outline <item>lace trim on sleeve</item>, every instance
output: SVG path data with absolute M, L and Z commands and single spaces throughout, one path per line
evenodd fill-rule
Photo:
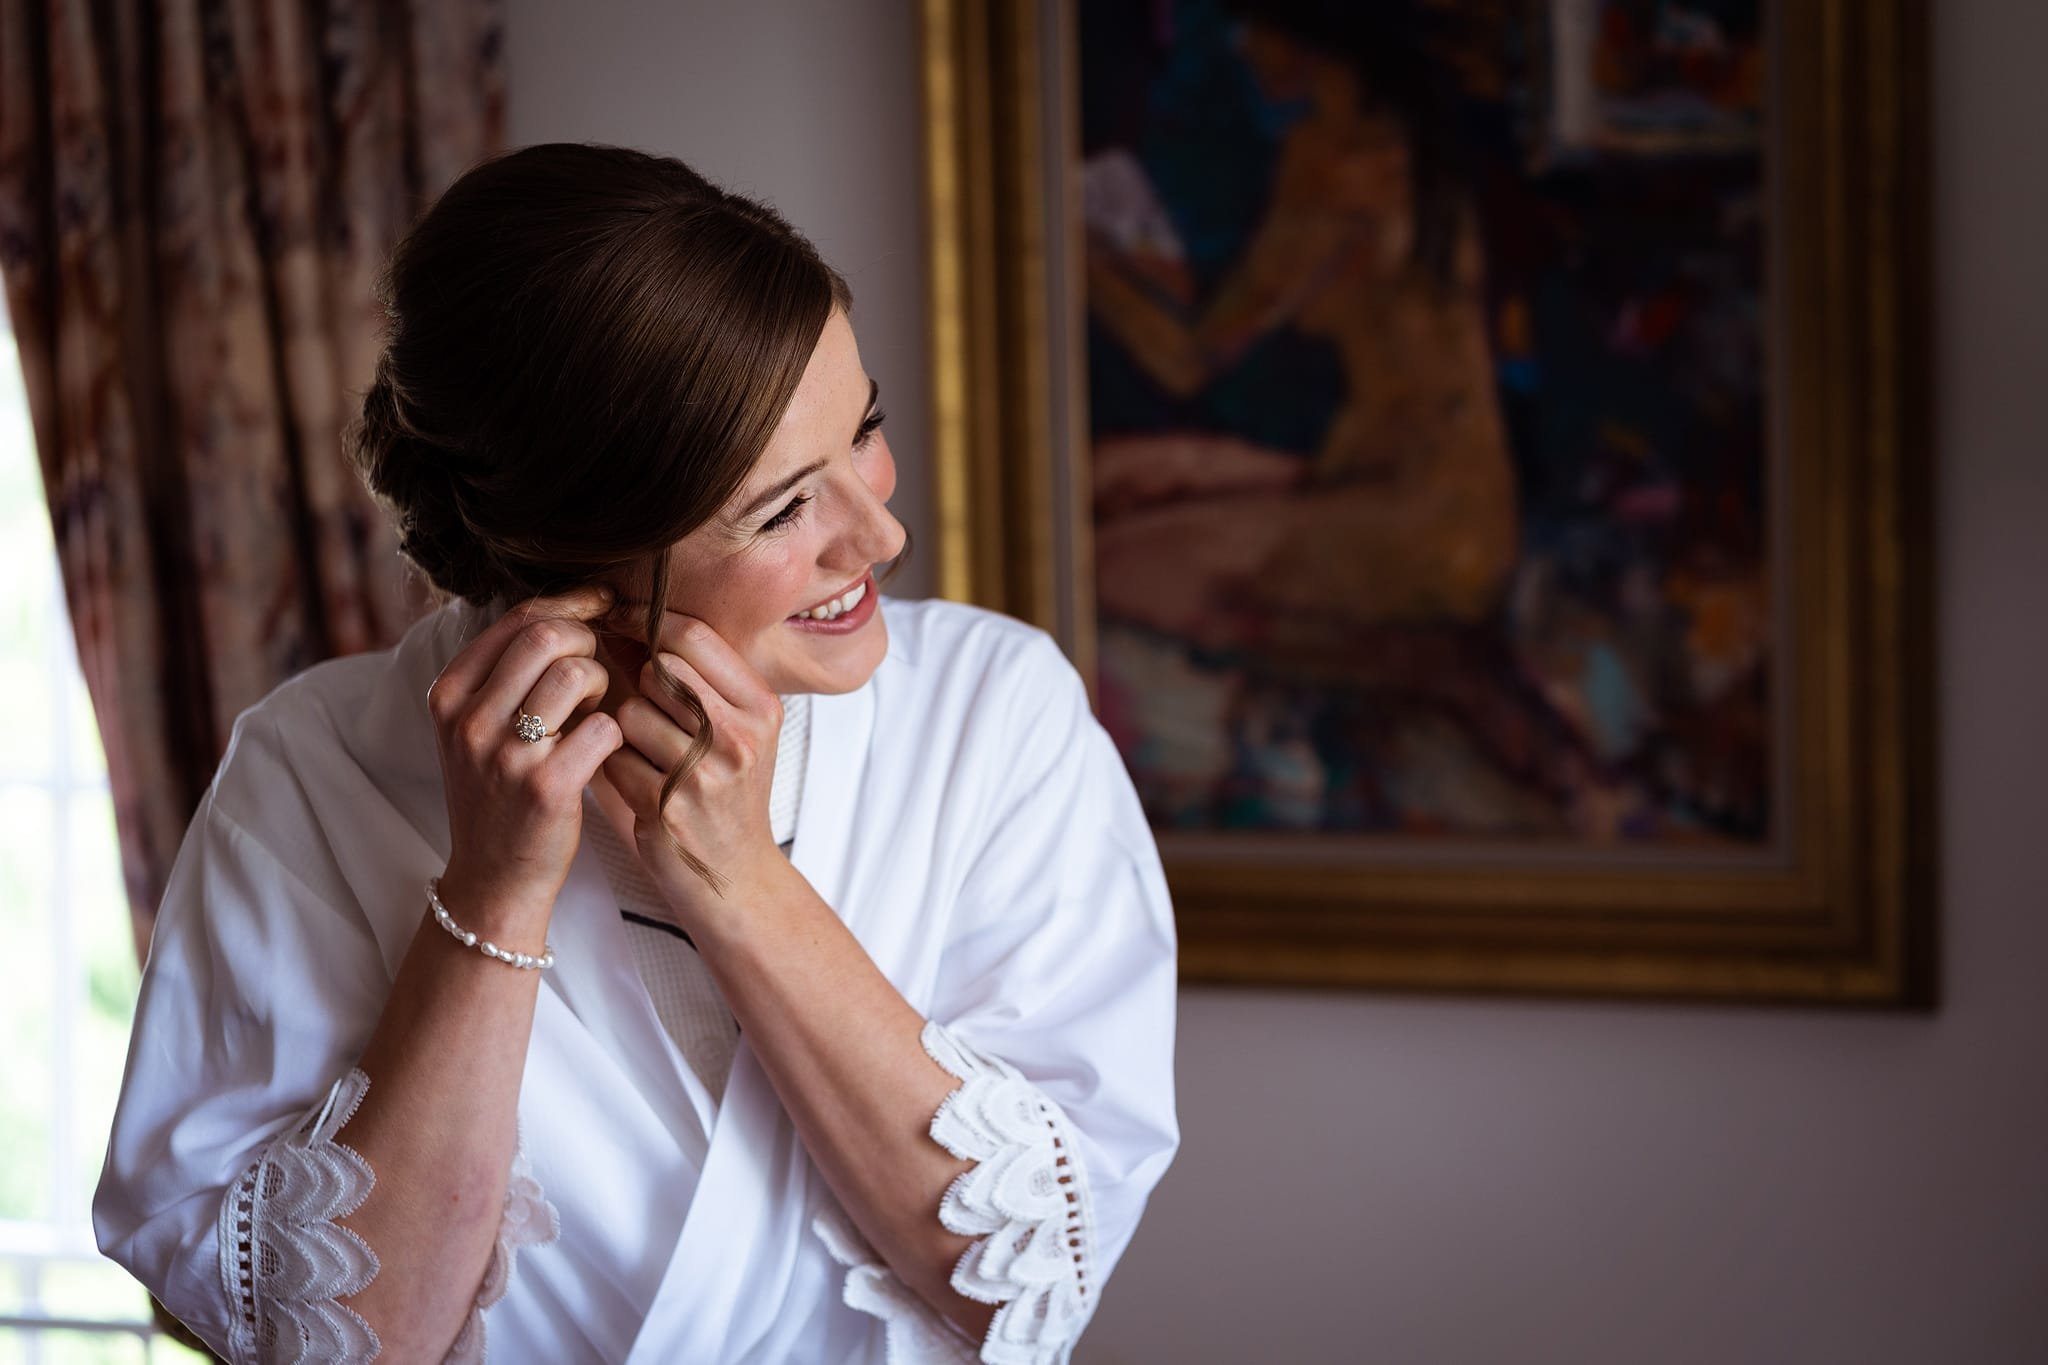
M 374 1186 L 374 1172 L 360 1155 L 334 1138 L 357 1110 L 369 1085 L 366 1073 L 351 1068 L 305 1121 L 275 1139 L 230 1189 L 220 1214 L 219 1237 L 223 1283 L 232 1312 L 228 1353 L 235 1362 L 372 1360 L 382 1346 L 368 1322 L 336 1300 L 362 1291 L 378 1272 L 378 1259 L 365 1241 L 336 1222 L 359 1208 Z
M 967 1335 L 934 1310 L 895 1276 L 829 1195 L 811 1225 L 833 1258 L 848 1269 L 841 1300 L 848 1306 L 884 1322 L 887 1365 L 974 1365 L 977 1359 L 974 1345 Z
M 370 1362 L 382 1346 L 370 1324 L 338 1300 L 362 1292 L 379 1272 L 378 1257 L 358 1235 L 337 1223 L 360 1207 L 375 1185 L 374 1171 L 358 1153 L 335 1139 L 362 1103 L 370 1082 L 365 1072 L 351 1068 L 307 1120 L 274 1140 L 230 1189 L 219 1217 L 222 1281 L 232 1308 L 230 1358 L 239 1365 L 255 1362 Z M 522 1141 L 514 1152 L 497 1240 L 467 1322 L 445 1359 L 445 1365 L 480 1365 L 485 1359 L 484 1311 L 502 1299 L 511 1281 L 519 1249 L 551 1243 L 559 1234 L 559 1216 L 531 1172 Z
M 955 1179 L 942 1198 L 938 1217 L 948 1230 L 978 1239 L 964 1251 L 951 1276 L 952 1288 L 969 1299 L 999 1305 L 977 1358 L 957 1328 L 901 1283 L 836 1208 L 812 1224 L 836 1260 L 849 1267 L 843 1301 L 888 1323 L 889 1361 L 977 1360 L 986 1365 L 1050 1365 L 1067 1359 L 1093 1311 L 1092 1210 L 1086 1177 L 1061 1108 L 1009 1064 L 976 1051 L 934 1020 L 920 1034 L 928 1056 L 963 1083 L 943 1102 L 931 1122 L 931 1136 L 954 1155 L 978 1163 Z

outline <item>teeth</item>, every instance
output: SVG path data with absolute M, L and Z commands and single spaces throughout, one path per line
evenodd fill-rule
M 832 620 L 855 607 L 865 595 L 866 585 L 864 581 L 839 598 L 830 601 L 820 606 L 796 614 L 800 619 Z

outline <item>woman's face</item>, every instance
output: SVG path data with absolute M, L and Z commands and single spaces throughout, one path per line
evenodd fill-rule
M 778 427 L 743 485 L 718 515 L 670 548 L 668 608 L 702 619 L 742 655 L 777 693 L 842 693 L 861 687 L 886 654 L 887 637 L 870 570 L 902 552 L 906 531 L 885 505 L 896 487 L 896 469 L 885 437 L 876 421 L 875 389 L 862 364 L 847 316 L 834 309 Z M 796 615 L 864 586 L 866 599 L 832 623 L 798 619 Z

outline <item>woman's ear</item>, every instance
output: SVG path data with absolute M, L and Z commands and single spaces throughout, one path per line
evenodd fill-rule
M 644 628 L 643 607 L 623 604 L 589 623 L 597 637 L 595 657 L 610 675 L 610 685 L 602 708 L 610 711 L 617 702 L 637 692 L 637 679 L 649 656 L 640 634 Z

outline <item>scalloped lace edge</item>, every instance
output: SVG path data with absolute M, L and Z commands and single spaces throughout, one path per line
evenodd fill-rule
M 228 1354 L 234 1362 L 372 1361 L 382 1349 L 377 1335 L 365 1320 L 337 1300 L 365 1289 L 380 1267 L 368 1243 L 337 1222 L 360 1206 L 374 1186 L 374 1172 L 360 1155 L 334 1138 L 359 1107 L 370 1083 L 366 1074 L 352 1067 L 305 1119 L 274 1139 L 230 1187 L 220 1213 L 218 1228 L 222 1279 L 232 1313 Z
M 950 1280 L 955 1291 L 975 1301 L 999 1305 L 977 1355 L 966 1335 L 897 1279 L 838 1206 L 829 1202 L 811 1224 L 832 1257 L 848 1269 L 842 1296 L 847 1305 L 884 1321 L 889 1365 L 942 1361 L 1006 1365 L 1050 1365 L 1067 1359 L 1093 1311 L 1091 1198 L 1068 1121 L 1060 1107 L 1007 1063 L 975 1050 L 937 1021 L 928 1021 L 920 1035 L 928 1056 L 963 1083 L 942 1102 L 930 1123 L 931 1136 L 955 1156 L 977 1163 L 954 1180 L 941 1199 L 939 1219 L 950 1231 L 977 1237 L 957 1261 Z
M 372 1361 L 382 1350 L 375 1330 L 340 1299 L 359 1293 L 373 1281 L 380 1268 L 374 1249 L 338 1221 L 358 1209 L 374 1188 L 375 1174 L 366 1159 L 336 1138 L 360 1107 L 371 1081 L 360 1068 L 351 1068 L 305 1119 L 273 1140 L 230 1187 L 218 1220 L 221 1276 L 231 1311 L 229 1355 L 237 1365 L 283 1361 L 305 1365 Z M 503 1298 L 511 1281 L 520 1249 L 552 1243 L 559 1234 L 559 1215 L 532 1174 L 522 1137 L 515 1148 L 498 1235 L 469 1316 L 444 1361 L 446 1365 L 481 1365 L 485 1358 L 484 1311 Z

